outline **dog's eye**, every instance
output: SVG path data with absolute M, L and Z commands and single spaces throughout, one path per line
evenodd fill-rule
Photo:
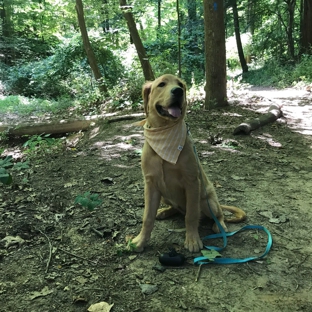
M 163 87 L 167 84 L 164 82 L 160 82 L 162 83 L 159 83 L 158 87 Z
M 178 84 L 181 88 L 185 88 L 184 87 L 183 83 L 179 82 Z

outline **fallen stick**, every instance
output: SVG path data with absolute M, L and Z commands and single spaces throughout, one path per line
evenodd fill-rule
M 263 115 L 258 118 L 252 119 L 240 124 L 239 126 L 234 129 L 233 133 L 234 135 L 239 134 L 248 134 L 252 131 L 257 129 L 269 123 L 271 123 L 275 121 L 279 118 L 283 116 L 283 114 L 281 110 L 281 106 L 273 105 L 271 105 L 267 113 Z
M 49 267 L 51 262 L 52 256 L 52 250 L 53 250 L 51 242 L 49 238 L 45 233 L 40 230 L 39 231 L 47 238 L 49 245 L 49 256 L 47 261 L 45 273 L 48 273 Z

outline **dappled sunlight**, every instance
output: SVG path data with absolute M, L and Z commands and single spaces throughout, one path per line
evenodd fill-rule
M 115 135 L 109 140 L 102 141 L 98 140 L 93 143 L 91 149 L 95 149 L 99 151 L 100 158 L 107 160 L 111 160 L 113 159 L 120 158 L 127 151 L 131 156 L 140 157 L 140 152 L 139 152 L 142 147 L 143 143 L 143 135 L 136 133 L 128 135 Z
M 235 112 L 223 112 L 222 114 L 223 116 L 238 117 L 243 117 L 243 115 Z
M 239 150 L 225 144 L 222 144 L 218 145 L 212 146 L 212 148 L 218 148 L 218 149 L 232 153 L 241 153 L 241 151 L 239 151 Z
M 283 120 L 292 131 L 305 135 L 312 136 L 312 96 L 305 90 L 287 89 L 279 90 L 271 88 L 252 87 L 248 92 L 248 94 L 240 94 L 241 101 L 239 105 L 240 106 L 245 109 L 255 111 L 262 114 L 267 113 L 270 106 L 274 104 L 280 106 L 284 116 L 276 122 Z M 271 143 L 276 147 L 274 143 L 270 141 L 269 144 Z
M 100 134 L 100 127 L 98 126 L 99 127 L 94 127 L 90 132 L 89 138 L 92 139 L 99 134 Z
M 11 157 L 15 160 L 21 160 L 21 159 L 26 156 L 23 153 L 22 149 L 18 147 L 13 147 L 15 148 L 7 148 L 2 152 L 1 157 L 13 156 Z
M 254 137 L 265 142 L 271 146 L 274 147 L 278 148 L 282 148 L 282 144 L 281 143 L 274 140 L 271 135 L 267 133 L 264 133 L 260 135 L 253 135 L 253 137 Z
M 288 126 L 296 132 L 306 135 L 312 135 L 312 99 L 309 106 L 287 106 L 283 107 L 283 110 Z
M 213 155 L 214 153 L 215 155 L 215 151 L 201 151 L 200 153 L 201 157 L 209 157 Z
M 116 140 L 117 139 L 129 142 L 134 139 L 134 140 L 142 138 L 142 135 L 144 134 L 132 134 L 134 135 L 122 136 L 116 136 Z

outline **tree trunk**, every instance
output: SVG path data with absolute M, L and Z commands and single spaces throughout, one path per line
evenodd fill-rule
M 13 34 L 13 27 L 11 18 L 12 12 L 12 1 L 10 0 L 3 0 L 1 13 L 2 23 L 2 33 L 3 37 L 11 37 Z
M 158 29 L 162 28 L 161 27 L 161 1 L 163 0 L 158 0 Z M 158 32 L 157 35 L 158 37 Z
M 246 63 L 246 59 L 245 59 L 242 45 L 241 41 L 239 24 L 239 20 L 237 6 L 237 1 L 235 0 L 233 0 L 232 4 L 233 14 L 234 24 L 234 28 L 237 46 L 239 57 L 241 65 L 243 72 L 244 73 L 248 72 L 248 67 Z
M 205 108 L 210 109 L 227 105 L 226 78 L 226 60 L 225 37 L 224 12 L 223 5 L 223 0 L 217 0 L 213 1 L 203 0 L 204 6 L 205 37 L 205 58 L 206 64 L 205 68 L 206 72 L 206 84 L 205 89 L 206 93 L 205 102 Z
M 288 11 L 288 23 L 286 31 L 287 35 L 288 52 L 291 58 L 294 59 L 295 57 L 295 52 L 293 36 L 294 23 L 294 19 L 296 0 L 283 0 L 286 2 Z
M 131 37 L 136 48 L 141 65 L 143 72 L 145 80 L 153 80 L 155 79 L 149 60 L 147 56 L 139 34 L 136 25 L 134 18 L 131 12 L 126 0 L 120 0 L 120 6 L 123 11 L 123 14 L 127 22 L 128 27 L 130 34 Z
M 81 31 L 82 38 L 84 46 L 90 66 L 93 72 L 95 78 L 99 86 L 100 91 L 104 93 L 108 92 L 107 91 L 107 88 L 103 81 L 103 78 L 101 73 L 97 64 L 96 58 L 91 45 L 89 39 L 85 23 L 83 7 L 83 4 L 81 0 L 76 0 L 76 6 L 75 6 L 77 14 L 79 26 Z
M 301 0 L 303 1 L 302 14 L 302 18 L 301 37 L 301 54 L 312 54 L 312 1 L 310 0 Z
M 196 1 L 192 0 L 187 0 L 187 22 L 185 26 L 187 30 L 187 43 L 184 44 L 184 47 L 188 52 L 191 57 L 187 60 L 188 66 L 186 66 L 184 75 L 190 79 L 188 80 L 195 78 L 194 72 L 194 68 L 197 67 L 197 76 L 201 75 L 200 70 L 204 75 L 204 68 L 198 68 L 196 61 L 196 57 L 203 53 L 203 49 L 200 49 L 198 45 L 198 32 L 197 13 L 197 5 Z
M 252 38 L 254 34 L 255 26 L 255 17 L 256 3 L 252 0 L 248 0 L 246 12 L 248 32 L 249 32 L 251 36 L 251 40 L 253 40 Z M 247 64 L 251 63 L 252 57 L 250 49 L 249 48 L 246 52 L 245 50 L 246 55 L 245 59 Z
M 252 0 L 248 0 L 247 7 L 247 22 L 248 30 L 253 37 L 255 26 L 255 21 L 254 23 L 255 17 L 255 9 L 256 3 Z

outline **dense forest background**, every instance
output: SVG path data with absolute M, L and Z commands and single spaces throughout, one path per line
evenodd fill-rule
M 140 99 L 140 87 L 146 78 L 142 62 L 148 58 L 151 75 L 157 76 L 166 73 L 179 74 L 190 86 L 197 87 L 205 83 L 205 37 L 204 6 L 202 1 L 184 0 L 117 1 L 107 0 L 98 1 L 90 0 L 71 2 L 56 0 L 0 0 L 1 18 L 0 59 L 1 81 L 1 93 L 6 95 L 5 104 L 20 100 L 24 97 L 45 101 L 57 101 L 59 105 L 94 105 L 105 102 L 110 108 L 136 107 Z M 223 2 L 225 26 L 227 81 L 277 87 L 295 86 L 306 87 L 312 80 L 312 57 L 311 53 L 312 33 L 312 3 L 307 0 L 227 0 Z M 134 40 L 133 27 L 135 27 L 146 54 L 140 61 Z M 78 21 L 79 11 L 85 23 L 90 46 L 86 48 L 86 42 L 82 38 L 81 25 Z M 94 55 L 94 60 L 100 76 L 95 75 L 88 53 L 91 49 Z M 129 24 L 129 14 L 134 24 Z

